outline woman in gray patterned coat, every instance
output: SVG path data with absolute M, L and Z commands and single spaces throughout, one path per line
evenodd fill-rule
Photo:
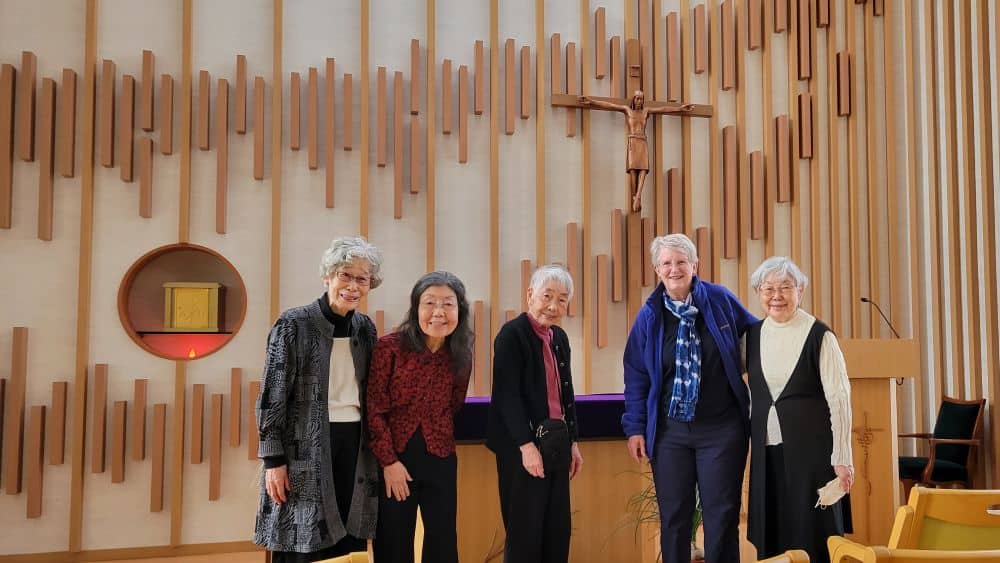
M 367 549 L 367 539 L 374 535 L 378 511 L 378 466 L 368 446 L 364 401 L 370 360 L 377 334 L 371 319 L 356 309 L 367 293 L 381 283 L 381 252 L 361 237 L 336 238 L 322 256 L 321 273 L 326 292 L 311 304 L 286 310 L 277 320 L 269 335 L 261 394 L 256 407 L 259 436 L 259 454 L 265 466 L 253 541 L 272 551 L 272 563 L 305 563 Z

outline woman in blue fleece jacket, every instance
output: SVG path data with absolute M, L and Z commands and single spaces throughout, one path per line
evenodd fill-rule
M 748 326 L 757 321 L 727 288 L 696 278 L 698 262 L 696 246 L 682 233 L 655 238 L 650 248 L 652 262 L 660 281 L 634 321 L 624 353 L 625 412 L 622 419 L 630 453 L 637 462 L 646 457 L 651 463 L 659 510 L 662 563 L 689 563 L 693 512 L 697 484 L 703 506 L 706 560 L 712 562 L 739 562 L 738 523 L 742 481 L 748 448 L 749 426 L 749 392 L 743 380 L 738 341 Z

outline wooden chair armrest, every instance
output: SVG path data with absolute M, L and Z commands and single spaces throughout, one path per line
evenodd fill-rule
M 860 544 L 839 536 L 829 536 L 827 543 L 831 563 L 838 563 L 875 561 L 874 554 L 870 547 Z
M 934 438 L 929 439 L 931 447 L 941 444 L 958 444 L 974 446 L 980 446 L 982 442 L 978 439 L 956 439 Z
M 896 435 L 900 438 L 914 438 L 929 439 L 934 436 L 930 433 L 903 433 Z

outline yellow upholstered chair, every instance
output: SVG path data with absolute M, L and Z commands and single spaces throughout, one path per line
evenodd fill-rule
M 1000 550 L 982 550 L 978 551 L 899 549 L 890 548 L 883 546 L 865 546 L 839 536 L 831 536 L 827 542 L 830 555 L 831 563 L 948 563 L 954 561 L 969 563 L 1000 563 Z
M 908 503 L 898 509 L 888 544 L 890 548 L 938 550 L 969 550 L 1000 549 L 1000 515 L 990 508 L 1000 505 L 1000 490 L 952 489 L 925 488 L 920 486 L 912 488 Z
M 756 562 L 759 563 L 809 563 L 810 560 L 807 552 L 800 550 L 788 550 L 785 553 Z
M 355 552 L 350 554 L 336 557 L 324 560 L 316 563 L 369 563 L 370 560 L 367 552 Z

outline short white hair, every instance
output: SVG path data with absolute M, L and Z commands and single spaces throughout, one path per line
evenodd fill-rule
M 773 276 L 780 278 L 790 278 L 795 284 L 796 288 L 803 289 L 808 285 L 809 279 L 791 259 L 785 256 L 772 256 L 763 261 L 753 273 L 750 280 L 751 286 L 754 292 L 758 291 L 765 280 Z
M 698 263 L 697 249 L 693 241 L 685 235 L 680 233 L 675 233 L 654 238 L 650 246 L 650 254 L 651 262 L 654 268 L 658 266 L 659 255 L 663 249 L 668 248 L 685 253 L 691 263 Z
M 566 290 L 571 299 L 574 293 L 574 286 L 572 277 L 568 271 L 560 265 L 554 264 L 539 267 L 532 275 L 530 281 L 531 292 L 535 293 L 551 281 L 561 284 Z
M 369 267 L 369 274 L 371 278 L 370 288 L 374 289 L 382 283 L 382 277 L 380 271 L 382 263 L 382 254 L 376 246 L 370 243 L 364 237 L 357 236 L 353 237 L 342 237 L 333 239 L 330 246 L 323 254 L 320 266 L 321 277 L 326 278 L 335 272 L 359 260 L 367 261 Z

